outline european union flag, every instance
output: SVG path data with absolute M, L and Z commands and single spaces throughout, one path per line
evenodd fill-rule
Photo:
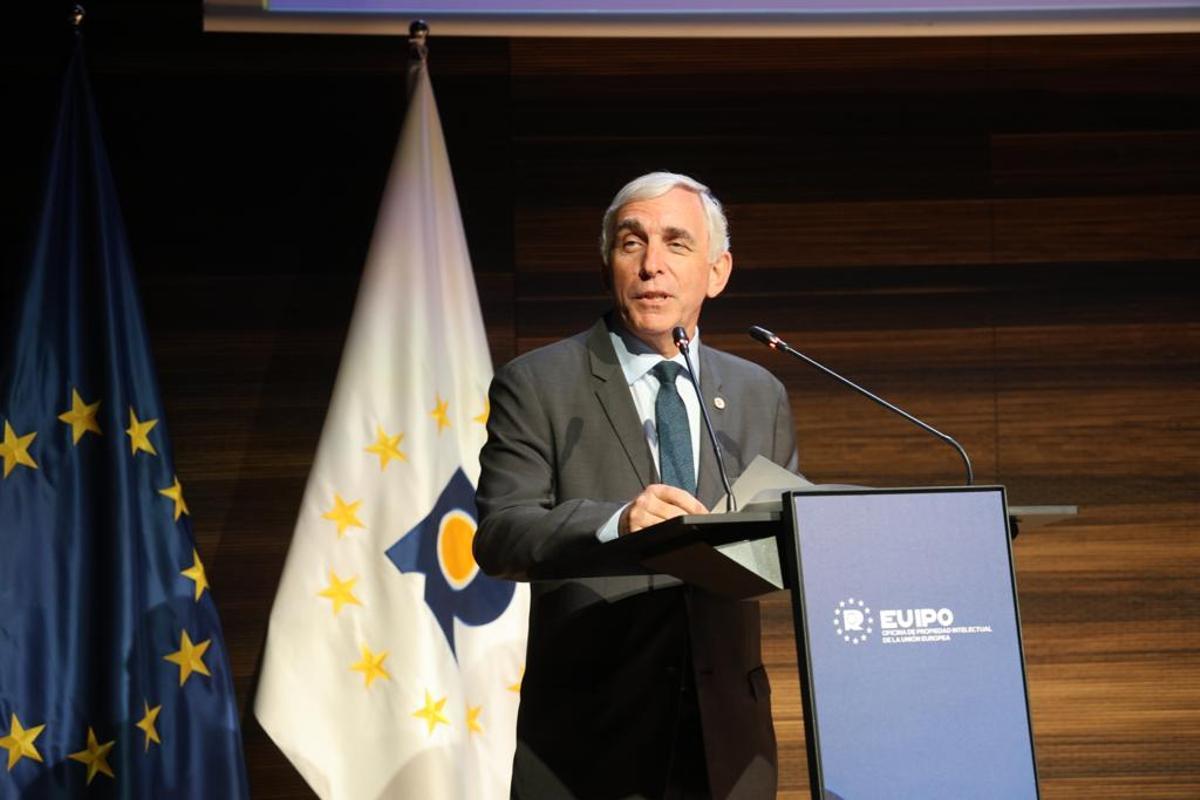
M 238 798 L 248 795 L 235 698 L 217 612 L 192 535 L 184 492 L 175 471 L 127 244 L 87 79 L 81 44 L 77 44 L 65 78 L 45 200 L 26 287 L 15 311 L 0 382 L 0 704 L 0 798 L 48 798 L 76 796 Z

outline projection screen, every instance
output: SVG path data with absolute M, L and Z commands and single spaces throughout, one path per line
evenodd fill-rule
M 368 34 L 404 35 L 413 19 L 425 19 L 435 35 L 480 36 L 811 37 L 858 36 L 932 36 L 1200 32 L 1200 0 L 755 0 L 746 4 L 724 0 L 443 0 L 434 3 L 409 0 L 204 0 L 204 22 L 206 31 Z

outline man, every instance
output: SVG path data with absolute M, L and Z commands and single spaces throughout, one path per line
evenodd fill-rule
M 705 186 L 681 174 L 651 172 L 620 190 L 604 217 L 601 244 L 605 282 L 612 295 L 614 309 L 587 332 L 523 355 L 497 372 L 490 391 L 490 414 L 477 497 L 481 523 L 473 545 L 478 562 L 488 574 L 533 581 L 526 671 L 523 679 L 512 793 L 517 798 L 774 798 L 776 759 L 767 678 L 760 659 L 758 604 L 728 601 L 662 577 L 538 580 L 539 576 L 562 574 L 555 565 L 585 562 L 604 542 L 679 515 L 705 513 L 722 494 L 715 456 L 701 426 L 699 402 L 708 407 L 732 480 L 760 453 L 793 470 L 797 466 L 793 425 L 785 388 L 762 368 L 697 343 L 702 303 L 722 292 L 733 268 L 723 210 Z M 670 332 L 681 324 L 692 338 L 702 398 L 695 397 Z

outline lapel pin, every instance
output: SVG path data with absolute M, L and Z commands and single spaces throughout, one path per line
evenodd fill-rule
M 713 401 L 715 407 L 719 410 L 723 410 L 726 406 L 726 402 L 723 397 L 716 396 Z

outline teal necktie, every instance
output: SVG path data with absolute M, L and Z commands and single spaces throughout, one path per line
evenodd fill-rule
M 682 489 L 694 495 L 696 490 L 695 473 L 689 421 L 685 406 L 676 388 L 676 378 L 683 369 L 679 364 L 664 360 L 657 364 L 651 371 L 661 384 L 655 400 L 656 426 L 659 451 L 660 478 L 662 482 Z

